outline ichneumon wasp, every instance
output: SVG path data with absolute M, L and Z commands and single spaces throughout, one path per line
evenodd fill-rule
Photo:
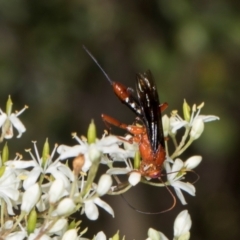
M 108 115 L 102 114 L 102 120 L 106 123 L 126 130 L 134 136 L 130 140 L 139 144 L 139 151 L 142 158 L 138 172 L 143 176 L 153 179 L 158 178 L 161 182 L 161 173 L 163 162 L 165 161 L 166 157 L 163 129 L 162 122 L 161 112 L 167 108 L 168 104 L 166 103 L 160 104 L 159 98 L 155 83 L 150 69 L 142 74 L 140 73 L 136 74 L 136 90 L 137 96 L 135 97 L 132 90 L 120 83 L 112 81 L 95 58 L 84 45 L 84 49 L 101 70 L 113 88 L 114 92 L 121 102 L 127 106 L 132 111 L 136 114 L 138 120 L 140 120 L 141 124 L 137 124 L 129 125 L 122 123 Z M 169 211 L 175 206 L 176 198 L 167 186 L 166 186 L 174 201 L 173 205 L 169 209 L 154 213 L 141 211 L 135 208 L 127 202 L 130 207 L 141 213 L 150 214 L 157 214 Z
M 141 175 L 152 178 L 160 178 L 161 168 L 166 156 L 165 149 L 163 130 L 161 118 L 161 111 L 167 107 L 167 103 L 160 105 L 158 95 L 151 72 L 149 70 L 142 74 L 137 74 L 136 85 L 137 99 L 129 92 L 127 88 L 114 82 L 114 86 L 113 87 L 114 91 L 121 101 L 129 107 L 137 116 L 141 121 L 142 125 L 128 125 L 121 123 L 117 120 L 109 116 L 103 114 L 102 117 L 104 121 L 110 124 L 121 128 L 126 130 L 130 133 L 133 134 L 132 141 L 139 143 L 139 149 L 142 159 L 139 171 Z

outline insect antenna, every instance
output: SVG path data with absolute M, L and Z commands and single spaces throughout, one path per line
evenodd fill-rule
M 86 52 L 96 64 L 105 76 L 111 85 L 113 85 L 113 82 L 108 75 L 104 70 L 101 65 L 100 65 L 96 59 L 87 48 L 83 45 L 82 46 L 83 48 Z
M 121 196 L 125 202 L 126 202 L 128 206 L 137 212 L 141 213 L 142 214 L 151 215 L 155 215 L 165 213 L 172 210 L 175 207 L 176 203 L 176 198 L 168 186 L 163 182 L 161 178 L 159 178 L 159 179 L 165 186 L 167 190 L 170 194 L 173 200 L 173 203 L 171 207 L 165 210 L 160 211 L 156 212 L 149 212 L 140 210 L 131 205 L 128 201 L 124 196 L 122 193 Z

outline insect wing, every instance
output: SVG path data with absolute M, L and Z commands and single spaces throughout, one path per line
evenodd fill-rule
M 161 119 L 161 114 L 159 110 L 159 99 L 155 83 L 154 82 L 153 77 L 150 71 L 149 70 L 144 73 L 135 75 L 137 76 L 136 86 L 137 94 L 143 117 L 143 121 L 147 130 L 148 138 L 150 141 L 152 148 L 152 149 L 155 153 L 159 147 L 159 143 L 163 148 L 164 146 L 164 140 L 163 129 Z

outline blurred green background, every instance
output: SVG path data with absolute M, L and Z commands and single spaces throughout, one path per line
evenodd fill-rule
M 125 123 L 133 123 L 134 116 L 114 95 L 111 88 L 102 73 L 81 47 L 84 43 L 95 56 L 114 81 L 119 81 L 127 86 L 134 87 L 135 73 L 151 69 L 157 84 L 161 100 L 169 103 L 168 113 L 175 108 L 181 110 L 184 97 L 190 104 L 206 102 L 202 113 L 220 116 L 220 121 L 208 123 L 202 136 L 187 152 L 182 158 L 197 154 L 203 156 L 203 162 L 197 170 L 201 178 L 196 184 L 197 197 L 186 197 L 189 204 L 185 207 L 179 203 L 171 212 L 155 216 L 139 214 L 133 210 L 119 197 L 104 197 L 114 209 L 116 217 L 112 219 L 106 212 L 102 211 L 98 222 L 91 222 L 86 236 L 90 237 L 102 229 L 110 238 L 118 229 L 129 239 L 146 239 L 149 226 L 162 231 L 171 239 L 174 219 L 181 210 L 187 208 L 194 222 L 191 231 L 192 239 L 198 240 L 205 239 L 240 239 L 239 180 L 240 162 L 239 158 L 240 80 L 240 2 L 231 0 L 193 1 L 182 0 L 148 1 L 120 1 L 68 0 L 36 1 L 0 0 L 0 108 L 4 109 L 8 94 L 12 96 L 15 110 L 20 110 L 26 103 L 30 107 L 20 118 L 27 127 L 27 131 L 20 140 L 9 142 L 12 159 L 16 152 L 22 152 L 26 159 L 30 159 L 23 149 L 32 147 L 31 140 L 37 140 L 40 151 L 47 136 L 53 148 L 54 143 L 75 145 L 70 132 L 85 134 L 90 120 L 95 119 L 100 137 L 105 127 L 101 120 L 101 113 L 106 113 Z M 146 186 L 138 186 L 125 196 L 138 209 L 157 211 L 166 208 L 171 200 L 167 191 Z

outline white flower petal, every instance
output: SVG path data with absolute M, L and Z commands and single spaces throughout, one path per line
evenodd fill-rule
M 105 202 L 99 198 L 95 198 L 94 200 L 94 204 L 95 203 L 106 211 L 110 214 L 112 215 L 113 218 L 114 216 L 114 212 L 110 205 L 109 205 Z
M 35 184 L 38 178 L 41 173 L 41 168 L 39 167 L 35 167 L 37 168 L 32 169 L 29 173 L 26 179 L 24 180 L 23 185 L 24 189 L 27 189 L 34 184 Z
M 42 212 L 46 210 L 48 206 L 50 205 L 46 204 L 45 198 L 46 194 L 45 194 L 41 196 L 39 201 L 37 202 L 36 206 L 39 212 Z
M 97 142 L 98 145 L 103 146 L 110 146 L 114 144 L 119 144 L 123 142 L 122 140 L 115 136 L 111 135 L 106 137 L 105 137 L 101 139 L 101 140 Z
M 190 132 L 190 137 L 195 140 L 199 138 L 204 130 L 204 123 L 202 119 L 198 118 L 196 118 L 193 122 L 191 131 Z
M 83 154 L 85 153 L 87 149 L 85 145 L 76 145 L 72 147 L 70 147 L 70 148 L 64 145 L 60 145 L 57 150 L 57 152 L 60 152 L 60 159 L 62 160 L 67 158 L 74 157 L 78 156 L 81 152 Z
M 70 169 L 69 167 L 68 167 L 64 164 L 58 164 L 57 166 L 58 170 L 62 173 L 72 181 L 74 181 L 74 177 L 73 173 Z
M 2 194 L 6 195 L 6 196 L 14 201 L 17 201 L 19 197 L 19 192 L 18 190 L 11 187 L 7 187 L 7 186 L 5 187 L 1 186 L 0 193 L 0 195 L 4 195 Z
M 183 167 L 184 164 L 182 160 L 178 158 L 177 159 L 176 158 L 172 167 L 172 172 L 177 172 L 177 174 L 179 170 L 180 171 Z
M 92 162 L 89 157 L 88 154 L 83 155 L 85 156 L 84 161 L 84 165 L 82 166 L 82 170 L 83 172 L 87 172 L 90 168 L 92 166 Z
M 203 120 L 203 122 L 208 122 L 217 120 L 221 119 L 217 116 L 211 115 L 200 115 L 196 118 L 198 118 Z
M 131 170 L 132 169 L 124 168 L 112 168 L 106 171 L 108 172 L 105 173 L 112 175 L 124 174 L 128 174 Z
M 61 179 L 64 183 L 65 188 L 67 188 L 70 184 L 69 180 L 62 172 L 58 170 L 59 169 L 53 166 L 51 166 L 47 169 L 46 173 L 50 173 L 55 179 Z
M 12 113 L 9 118 L 14 127 L 16 128 L 19 134 L 18 134 L 17 138 L 20 138 L 22 134 L 22 133 L 26 131 L 26 128 L 25 127 L 19 119 L 14 113 Z
M 94 202 L 92 201 L 86 201 L 85 204 L 85 213 L 88 218 L 88 219 L 92 220 L 96 220 L 98 218 L 99 214 L 98 209 Z
M 170 164 L 169 163 L 165 163 L 165 167 L 167 171 L 167 177 L 169 181 L 170 181 L 174 180 L 177 175 L 178 175 L 179 171 L 183 168 L 184 164 L 182 160 L 178 158 L 174 161 L 174 162 L 172 166 L 172 168 L 170 168 Z
M 184 206 L 185 205 L 187 204 L 187 203 L 183 194 L 179 188 L 175 187 L 174 188 L 175 192 L 178 198 Z
M 21 169 L 25 169 L 30 167 L 34 167 L 38 166 L 38 165 L 35 160 L 23 161 L 25 160 L 9 160 L 11 161 L 7 161 L 5 164 L 5 165 L 10 167 L 12 168 Z
M 189 124 L 187 123 L 189 122 L 183 121 L 177 121 L 171 122 L 171 117 L 170 119 L 170 123 L 171 131 L 174 135 L 175 134 L 177 130 Z
M 57 151 L 60 155 L 61 154 L 71 149 L 73 147 L 69 146 L 63 144 L 59 146 L 58 145 Z
M 1 199 L 2 197 L 4 201 L 7 205 L 7 210 L 10 215 L 15 215 L 15 213 L 13 211 L 13 205 L 11 200 L 7 197 L 5 197 L 7 196 L 1 193 L 0 195 Z
M 171 185 L 175 188 L 178 188 L 183 190 L 187 192 L 189 194 L 193 196 L 195 196 L 196 189 L 195 189 L 194 185 L 191 185 L 193 184 L 186 182 L 188 183 L 180 181 L 175 181 L 177 182 L 173 182 Z
M 7 114 L 2 112 L 0 116 L 0 127 L 3 125 L 7 118 Z

